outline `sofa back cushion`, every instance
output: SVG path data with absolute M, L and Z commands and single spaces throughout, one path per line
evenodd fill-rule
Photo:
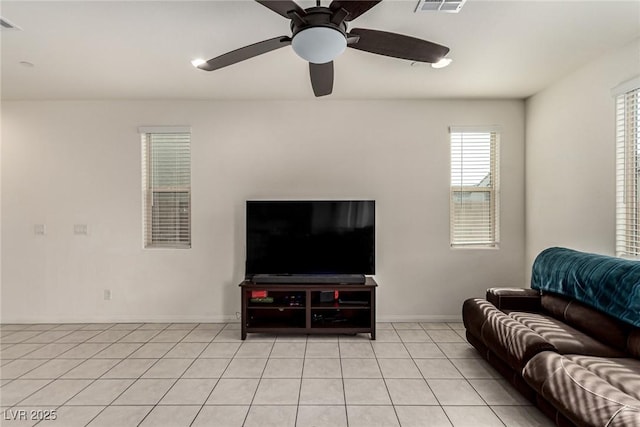
M 541 298 L 541 305 L 544 310 L 553 317 L 563 321 L 565 317 L 565 312 L 570 302 L 568 298 L 555 294 L 548 293 L 544 293 Z
M 562 296 L 553 294 L 544 294 L 541 300 L 541 304 L 545 311 L 553 317 L 566 323 L 590 336 L 619 350 L 624 351 L 627 349 L 629 331 L 630 333 L 631 326 L 612 317 L 600 311 L 574 300 L 570 300 Z
M 635 328 L 628 334 L 627 345 L 627 352 L 634 357 L 640 359 L 640 328 Z

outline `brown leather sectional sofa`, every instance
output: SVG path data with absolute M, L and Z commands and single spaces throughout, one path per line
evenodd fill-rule
M 582 303 L 553 293 L 544 293 L 531 289 L 493 288 L 487 291 L 486 299 L 467 299 L 463 306 L 463 317 L 468 341 L 504 376 L 522 393 L 560 426 L 640 427 L 640 328 L 630 325 Z M 628 298 L 640 298 L 630 294 Z

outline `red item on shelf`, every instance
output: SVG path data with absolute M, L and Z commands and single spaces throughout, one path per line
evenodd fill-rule
M 252 290 L 251 293 L 251 298 L 266 298 L 267 296 L 267 290 Z

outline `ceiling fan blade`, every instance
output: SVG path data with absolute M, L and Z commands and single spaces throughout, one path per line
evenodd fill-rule
M 372 8 L 383 0 L 364 1 L 356 0 L 334 0 L 329 6 L 331 10 L 335 12 L 341 9 L 345 9 L 349 14 L 345 20 L 348 21 L 352 21 Z
M 300 16 L 304 16 L 306 13 L 298 4 L 291 0 L 282 0 L 284 1 L 276 0 L 254 0 L 257 2 L 275 12 L 286 18 L 290 18 L 289 16 L 289 12 L 296 11 Z
M 355 43 L 348 44 L 348 47 L 377 54 L 414 61 L 423 62 L 434 63 L 441 59 L 449 52 L 449 48 L 435 43 L 399 34 L 367 29 L 351 29 L 348 34 L 352 35 L 359 36 L 359 40 Z
M 243 47 L 216 57 L 196 67 L 206 71 L 213 71 L 251 58 L 280 48 L 291 44 L 291 38 L 284 36 L 280 36 Z
M 332 93 L 334 77 L 334 72 L 333 61 L 322 64 L 309 63 L 309 68 L 312 87 L 315 95 L 317 97 L 328 95 Z

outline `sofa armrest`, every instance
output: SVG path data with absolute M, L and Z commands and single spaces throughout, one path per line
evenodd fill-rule
M 508 315 L 496 309 L 492 311 L 487 312 L 487 318 L 482 326 L 481 333 L 481 338 L 485 345 L 512 368 L 516 372 L 520 373 L 528 361 L 537 354 L 543 351 L 552 351 L 557 352 L 555 346 L 547 341 L 537 333 Z
M 541 310 L 541 293 L 537 290 L 526 288 L 496 288 L 487 288 L 486 297 L 487 301 L 491 302 L 494 306 L 500 310 L 539 311 Z

